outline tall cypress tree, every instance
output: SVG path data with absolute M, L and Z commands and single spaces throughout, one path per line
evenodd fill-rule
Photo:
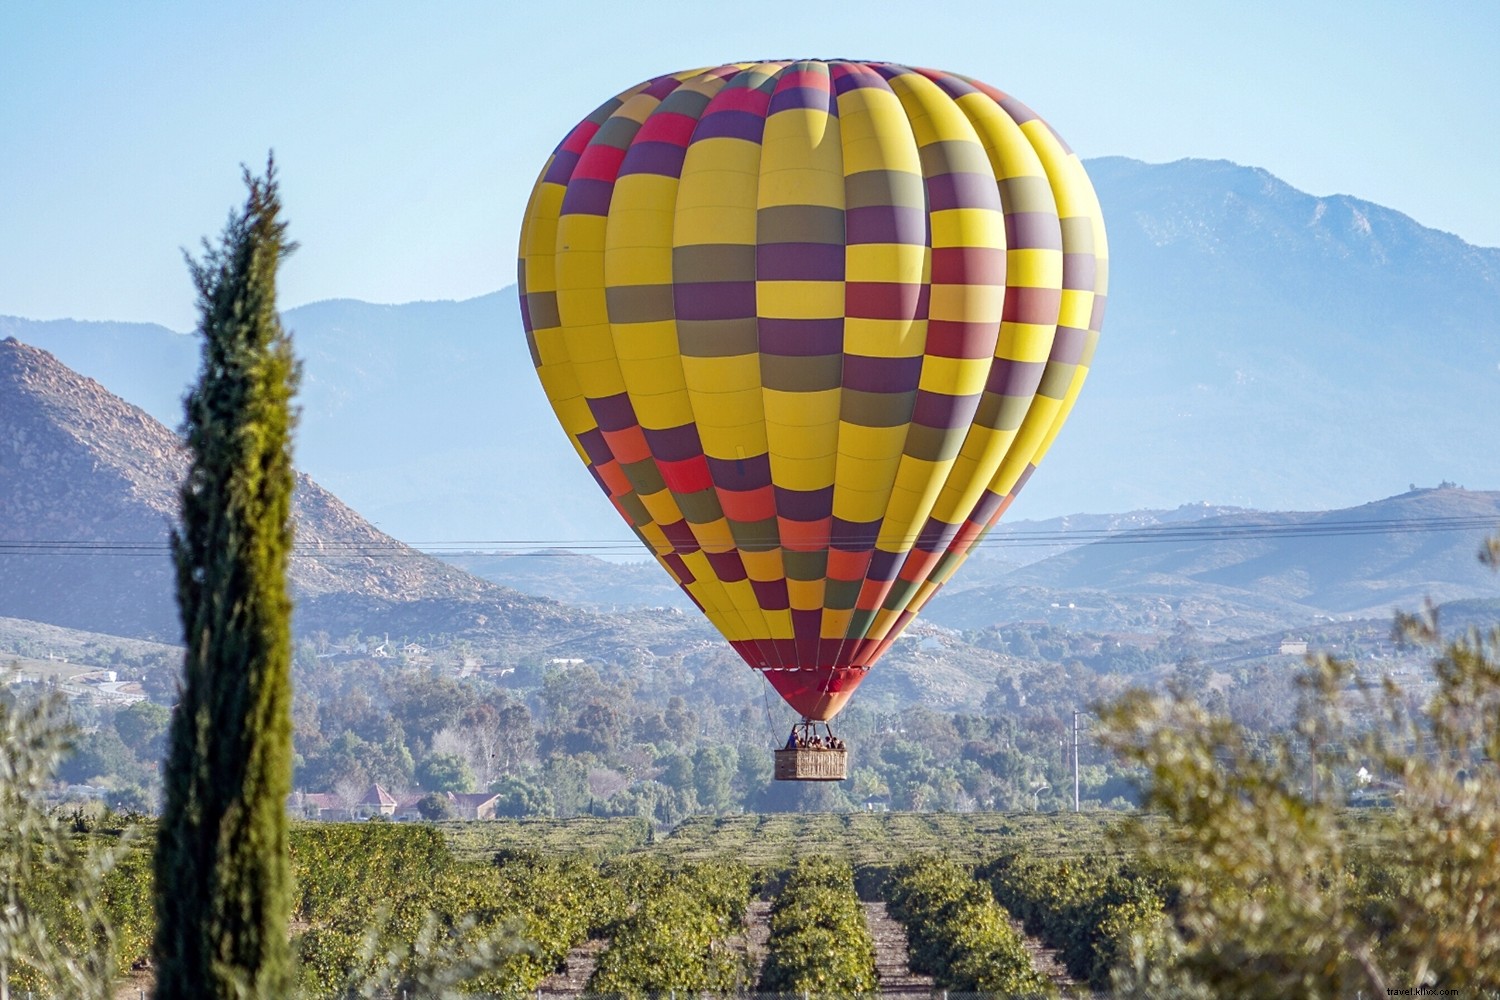
M 157 999 L 281 997 L 288 993 L 290 880 L 285 803 L 292 784 L 290 604 L 285 574 L 294 536 L 290 520 L 293 484 L 290 443 L 295 417 L 291 404 L 300 372 L 276 312 L 275 281 L 280 261 L 296 247 L 286 239 L 273 163 L 261 179 L 244 172 L 249 195 L 242 211 L 232 215 L 217 247 L 205 241 L 202 259 L 187 258 L 198 295 L 203 356 L 198 381 L 186 400 L 184 433 L 191 464 L 180 494 L 181 522 L 171 536 L 186 647 L 185 677 L 172 721 L 156 854 L 156 995 Z

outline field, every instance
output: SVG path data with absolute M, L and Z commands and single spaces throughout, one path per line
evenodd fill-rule
M 336 992 L 357 969 L 355 921 L 385 906 L 395 919 L 389 930 L 410 929 L 419 911 L 437 912 L 452 927 L 467 913 L 522 921 L 537 951 L 477 984 L 484 990 L 566 996 L 584 992 L 637 996 L 681 992 L 882 993 L 887 996 L 926 996 L 935 990 L 1042 993 L 1103 987 L 1123 934 L 1137 926 L 1135 915 L 1161 912 L 1156 880 L 1139 875 L 1107 834 L 1119 814 L 869 813 L 779 814 L 690 819 L 665 835 L 635 819 L 506 820 L 437 824 L 298 824 L 293 839 L 301 886 L 298 919 L 321 931 L 302 944 L 303 969 L 319 973 L 302 984 L 310 996 Z M 1010 912 L 995 900 L 1005 892 Z
M 530 942 L 522 951 L 508 948 L 468 985 L 476 996 L 538 995 L 557 999 L 604 993 L 628 997 L 690 993 L 726 995 L 759 991 L 843 995 L 876 992 L 890 1000 L 919 1000 L 938 992 L 1081 996 L 1107 988 L 1128 947 L 1170 919 L 1175 878 L 1167 870 L 1121 847 L 1110 828 L 1123 818 L 1113 813 L 873 813 L 777 814 L 693 819 L 664 834 L 642 820 L 593 818 L 443 823 L 295 823 L 290 834 L 296 885 L 293 913 L 301 997 L 341 997 L 364 982 L 421 983 L 423 928 L 444 928 L 444 941 L 461 951 L 491 939 Z M 108 905 L 117 928 L 121 977 L 147 954 L 151 922 L 148 820 L 112 880 Z M 40 885 L 34 904 L 61 914 L 66 908 L 64 883 Z M 1365 809 L 1345 817 L 1369 844 L 1379 835 L 1379 819 Z M 1372 869 L 1373 904 L 1390 873 Z M 12 974 L 12 985 L 34 986 L 23 969 Z M 136 990 L 150 985 L 137 976 L 120 980 Z M 71 946 L 90 946 L 83 934 Z
M 656 836 L 645 821 L 627 818 L 529 819 L 440 824 L 439 828 L 457 861 L 488 861 L 499 851 L 533 850 L 554 856 L 574 855 L 595 861 L 626 856 L 649 856 L 666 863 L 731 859 L 761 869 L 787 867 L 794 859 L 811 854 L 830 854 L 847 859 L 854 867 L 887 866 L 916 854 L 941 853 L 969 863 L 1023 849 L 1037 856 L 1063 858 L 1097 854 L 1110 850 L 1104 833 L 1120 814 L 1103 812 L 1046 815 L 1034 813 L 924 813 L 868 812 L 839 814 L 795 813 L 691 818 L 665 836 Z
M 28 682 L 65 682 L 79 676 L 97 672 L 98 667 L 60 660 L 37 659 L 22 657 L 0 656 L 0 683 L 5 683 L 4 673 L 14 669 Z

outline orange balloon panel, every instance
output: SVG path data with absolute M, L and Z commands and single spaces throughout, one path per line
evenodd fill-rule
M 997 519 L 1046 453 L 1078 394 L 1097 343 L 1105 298 L 1107 245 L 1097 200 L 1077 156 L 1027 107 L 984 83 L 952 74 L 885 63 L 802 61 L 737 64 L 659 76 L 613 98 L 572 129 L 550 158 L 530 198 L 520 241 L 520 296 L 528 340 L 541 382 L 575 449 L 626 521 L 734 648 L 808 719 L 836 715 L 867 671 Z

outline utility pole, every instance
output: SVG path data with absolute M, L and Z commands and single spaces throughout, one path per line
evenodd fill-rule
M 1079 712 L 1074 709 L 1073 716 L 1073 765 L 1074 787 L 1074 813 L 1080 812 L 1079 785 Z

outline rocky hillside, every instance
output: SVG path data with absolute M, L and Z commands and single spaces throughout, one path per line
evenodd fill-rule
M 8 338 L 0 342 L 0 615 L 123 636 L 173 640 L 178 634 L 167 538 L 186 461 L 176 436 L 151 417 L 61 364 L 48 353 Z M 291 568 L 299 633 L 423 635 L 441 632 L 487 638 L 502 643 L 541 636 L 562 644 L 582 636 L 622 634 L 616 623 L 486 582 L 408 547 L 373 526 L 305 475 L 298 476 L 294 501 L 297 545 Z

